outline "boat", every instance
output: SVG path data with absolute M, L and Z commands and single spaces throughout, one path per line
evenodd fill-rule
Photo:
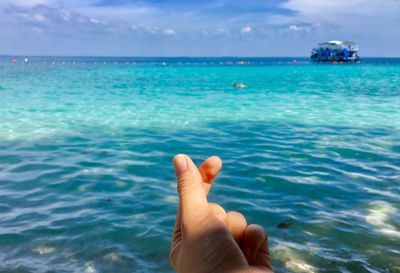
M 359 49 L 358 48 L 358 44 L 354 42 L 350 41 L 343 42 L 341 41 L 335 40 L 331 41 L 320 43 L 317 47 L 312 50 L 311 57 L 312 61 L 322 63 L 328 62 L 333 63 L 350 63 L 359 62 L 360 58 L 358 54 Z

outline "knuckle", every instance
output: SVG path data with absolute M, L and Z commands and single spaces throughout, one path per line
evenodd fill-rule
M 210 202 L 209 205 L 210 209 L 214 212 L 221 212 L 226 213 L 223 207 L 216 203 Z
M 190 183 L 189 181 L 182 179 L 178 181 L 177 190 L 181 198 L 185 196 L 190 194 L 191 193 L 196 189 L 196 185 L 193 184 L 195 183 Z
M 229 215 L 233 217 L 242 218 L 244 219 L 245 218 L 243 214 L 239 212 L 233 211 L 228 212 Z
M 235 211 L 231 211 L 229 212 L 228 213 L 228 217 L 234 221 L 238 223 L 240 223 L 247 226 L 247 221 L 244 215 L 241 213 Z

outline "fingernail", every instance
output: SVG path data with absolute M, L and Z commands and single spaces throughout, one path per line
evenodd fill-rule
M 187 170 L 188 166 L 186 159 L 184 155 L 177 155 L 174 160 L 174 165 L 176 172 L 177 176 L 179 176 L 184 172 Z

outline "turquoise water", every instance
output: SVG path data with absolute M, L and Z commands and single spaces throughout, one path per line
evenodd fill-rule
M 0 272 L 172 272 L 168 260 L 169 243 L 177 205 L 172 157 L 178 153 L 188 153 L 198 163 L 210 155 L 218 155 L 224 160 L 224 167 L 211 194 L 211 199 L 220 203 L 228 210 L 237 210 L 245 214 L 249 222 L 262 224 L 269 232 L 273 264 L 276 272 L 400 272 L 400 59 L 370 59 L 356 65 L 313 65 L 303 58 L 294 63 L 289 59 L 250 59 L 250 65 L 226 65 L 228 59 L 32 58 L 25 64 L 20 56 L 17 65 L 11 65 L 12 57 L 1 57 L 0 62 Z M 233 89 L 232 85 L 238 81 L 250 86 L 244 90 Z M 277 228 L 280 223 L 289 224 L 287 229 Z

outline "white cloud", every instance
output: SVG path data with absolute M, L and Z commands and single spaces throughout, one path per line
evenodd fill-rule
M 169 35 L 175 35 L 176 33 L 174 30 L 169 28 L 169 29 L 164 30 L 164 34 Z
M 385 21 L 385 18 L 379 17 L 382 16 L 398 20 L 400 11 L 400 5 L 399 1 L 391 0 L 336 0 L 332 1 L 324 0 L 288 0 L 280 6 L 293 11 L 294 11 L 302 18 L 309 21 L 317 21 L 320 23 L 345 24 L 349 23 L 354 24 L 360 23 L 363 24 L 369 20 L 365 17 L 374 17 L 378 19 L 378 21 Z
M 157 10 L 151 7 L 140 6 L 130 7 L 97 7 L 89 6 L 87 7 L 79 7 L 72 9 L 75 11 L 85 16 L 91 17 L 102 18 L 109 20 L 122 21 L 128 23 L 134 23 L 138 21 L 148 24 L 153 20 L 161 17 Z
M 307 54 L 315 42 L 330 39 L 353 39 L 359 42 L 363 55 L 399 55 L 397 47 L 400 34 L 400 0 L 285 0 L 273 1 L 279 9 L 272 4 L 267 4 L 273 8 L 261 14 L 261 10 L 254 11 L 253 7 L 265 6 L 265 0 L 234 1 L 218 0 L 213 4 L 207 3 L 197 3 L 188 7 L 161 5 L 149 0 L 137 1 L 114 1 L 125 5 L 97 5 L 101 0 L 0 0 L 0 41 L 21 36 L 23 41 L 25 36 L 18 33 L 43 33 L 39 36 L 52 41 L 61 36 L 66 37 L 78 45 L 84 45 L 90 36 L 109 41 L 108 47 L 121 54 L 135 41 L 137 48 L 142 46 L 144 51 L 149 50 L 148 41 L 177 39 L 184 37 L 188 38 L 188 43 L 176 45 L 172 50 L 200 54 L 212 49 L 213 54 L 240 54 L 248 51 L 250 41 L 256 41 L 250 45 L 263 56 L 267 53 L 283 55 Z M 240 14 L 232 12 L 231 5 L 244 7 Z M 266 36 L 274 38 L 266 45 Z M 204 35 L 215 39 L 198 39 Z M 93 47 L 93 43 L 86 43 L 87 48 Z M 129 46 L 121 46 L 126 40 Z M 112 31 L 114 35 L 105 35 Z M 280 12 L 283 8 L 288 12 Z M 115 43 L 119 39 L 124 42 Z M 103 49 L 107 47 L 105 42 Z M 39 43 L 35 42 L 32 47 Z M 158 44 L 154 43 L 156 49 Z M 81 47 L 77 46 L 79 52 Z M 385 52 L 379 49 L 384 48 Z
M 61 17 L 65 22 L 69 22 L 71 19 L 71 12 L 67 10 L 63 9 L 60 12 Z
M 44 16 L 40 14 L 35 14 L 32 16 L 32 20 L 38 22 L 44 22 L 46 20 Z
M 0 2 L 0 6 L 1 4 L 8 5 L 12 5 L 26 7 L 32 7 L 36 5 L 43 4 L 47 4 L 51 1 L 47 0 L 1 0 Z
M 219 28 L 214 31 L 213 32 L 214 35 L 221 36 L 226 36 L 224 37 L 230 36 L 231 32 L 231 30 L 226 28 Z
M 247 27 L 243 27 L 241 30 L 241 33 L 251 33 L 252 32 L 252 28 L 249 26 L 245 26 Z
M 218 33 L 229 33 L 230 31 L 228 29 L 224 28 L 220 28 L 215 31 Z
M 174 29 L 170 28 L 163 29 L 157 26 L 152 26 L 140 23 L 141 24 L 134 24 L 130 25 L 130 27 L 133 32 L 140 33 L 145 33 L 155 35 L 160 35 L 165 34 L 163 35 L 171 36 L 176 35 L 176 31 Z
M 46 19 L 42 14 L 38 13 L 33 13 L 29 11 L 18 11 L 14 13 L 10 12 L 8 12 L 8 19 L 11 20 L 12 20 L 13 15 L 19 21 L 24 21 L 30 23 L 41 23 L 46 21 Z
M 95 18 L 90 18 L 89 21 L 94 24 L 108 25 L 108 22 L 104 20 L 100 20 Z
M 312 29 L 310 27 L 306 26 L 300 26 L 294 25 L 290 25 L 287 29 L 288 31 L 293 32 L 308 32 Z
M 157 34 L 159 31 L 159 27 L 155 26 L 146 26 L 144 27 L 147 32 L 151 34 Z

